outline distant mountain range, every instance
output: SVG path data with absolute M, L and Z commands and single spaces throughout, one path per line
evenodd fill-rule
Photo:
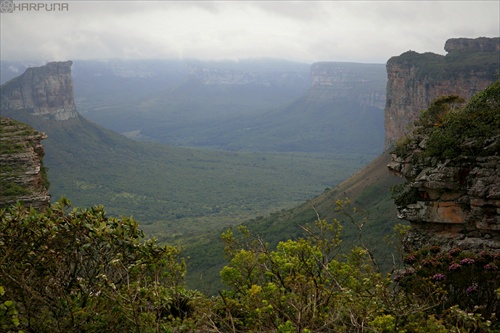
M 235 225 L 258 215 L 292 206 L 343 180 L 374 157 L 373 154 L 345 154 L 341 155 L 302 153 L 231 152 L 170 146 L 156 143 L 134 141 L 91 122 L 77 112 L 73 96 L 72 61 L 50 63 L 44 66 L 31 68 L 1 86 L 1 115 L 22 121 L 47 134 L 48 138 L 43 141 L 53 201 L 63 195 L 69 197 L 75 205 L 82 206 L 105 205 L 108 212 L 114 215 L 134 215 L 148 232 L 165 240 L 183 243 L 190 237 L 203 236 L 208 228 L 220 231 L 223 226 Z
M 74 61 L 73 70 L 75 102 L 81 114 L 101 125 L 132 138 L 184 146 L 207 147 L 226 150 L 348 153 L 379 154 L 383 147 L 383 113 L 386 79 L 385 66 L 381 64 L 321 63 L 310 65 L 277 60 L 251 60 L 236 62 L 162 61 L 111 61 Z M 2 80 L 7 80 L 13 73 L 21 73 L 25 64 L 2 62 Z
M 24 107 L 10 114 L 42 131 L 47 128 L 46 157 L 54 193 L 74 195 L 80 205 L 103 203 L 114 213 L 131 212 L 141 220 L 150 221 L 145 230 L 169 242 L 189 242 L 186 252 L 191 255 L 189 283 L 209 289 L 216 285 L 218 268 L 222 260 L 217 240 L 223 228 L 245 222 L 255 231 L 273 242 L 296 236 L 301 230 L 298 226 L 314 220 L 317 212 L 322 219 L 334 218 L 334 201 L 349 196 L 356 207 L 369 210 L 371 225 L 366 229 L 374 241 L 381 241 L 397 221 L 389 189 L 398 179 L 391 176 L 385 168 L 390 158 L 387 152 L 338 187 L 331 188 L 382 153 L 384 145 L 384 111 L 387 76 L 384 65 L 341 63 L 321 63 L 310 65 L 268 60 L 248 62 L 128 61 L 74 61 L 75 104 L 83 115 L 59 121 L 39 115 L 34 118 Z M 485 82 L 492 77 L 490 71 L 470 71 L 483 63 L 472 61 L 484 59 L 494 67 L 499 52 L 469 48 L 492 43 L 488 40 L 478 43 L 460 40 L 449 59 L 457 79 L 443 78 L 433 65 L 444 62 L 440 56 L 410 52 L 390 60 L 385 122 L 392 143 L 400 138 L 409 122 L 427 98 L 426 89 L 434 91 L 466 91 L 470 95 L 466 82 Z M 22 74 L 24 64 L 2 62 L 2 83 L 13 73 Z M 106 127 L 134 139 L 170 143 L 166 146 L 129 140 L 100 126 Z M 288 205 L 294 208 L 267 214 L 275 207 Z M 390 260 L 385 249 L 380 249 L 385 261 Z M 197 149 L 176 147 L 171 145 L 197 147 Z M 354 232 L 345 230 L 348 239 Z M 291 199 L 291 191 L 298 195 Z

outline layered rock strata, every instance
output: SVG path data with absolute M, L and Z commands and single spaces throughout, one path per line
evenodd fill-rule
M 29 126 L 6 117 L 0 117 L 0 208 L 11 206 L 17 202 L 21 202 L 27 206 L 31 206 L 37 209 L 43 209 L 49 206 L 50 202 L 50 196 L 48 192 L 48 184 L 46 171 L 43 165 L 44 150 L 41 141 L 47 137 L 44 133 L 38 132 Z
M 64 62 L 52 62 L 40 67 L 28 68 L 22 75 L 7 82 L 0 87 L 1 100 L 0 105 L 2 111 L 2 115 L 9 115 L 9 113 L 16 113 L 25 112 L 29 114 L 59 121 L 67 120 L 78 116 L 73 95 L 73 84 L 71 74 L 71 61 Z
M 500 155 L 500 134 L 490 138 L 480 147 L 471 147 L 477 149 L 488 150 L 489 154 L 467 156 L 463 155 L 454 158 L 424 157 L 427 137 L 417 136 L 405 154 L 392 153 L 392 160 L 388 166 L 389 170 L 396 175 L 406 178 L 407 182 L 403 194 L 399 196 L 398 209 L 398 217 L 411 222 L 412 230 L 406 243 L 411 250 L 420 248 L 425 245 L 439 244 L 445 248 L 459 247 L 472 250 L 491 249 L 500 250 Z M 465 143 L 470 147 L 472 141 Z
M 385 68 L 381 65 L 375 64 L 340 63 L 334 62 L 320 62 L 311 65 L 311 86 L 316 92 L 319 98 L 351 98 L 355 96 L 360 105 L 374 107 L 384 109 L 386 98 L 385 94 L 386 82 Z
M 449 95 L 457 95 L 467 100 L 478 92 L 483 90 L 495 81 L 500 69 L 500 38 L 487 38 L 483 37 L 475 39 L 462 38 L 450 39 L 445 43 L 446 56 L 429 53 L 420 54 L 413 51 L 406 52 L 399 56 L 390 58 L 387 63 L 387 81 L 385 113 L 385 145 L 386 149 L 390 148 L 394 143 L 408 132 L 408 127 L 418 119 L 420 112 L 428 107 L 433 100 L 440 96 Z

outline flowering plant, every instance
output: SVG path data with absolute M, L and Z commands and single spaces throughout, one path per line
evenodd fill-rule
M 447 251 L 435 246 L 429 248 L 424 248 L 408 254 L 403 262 L 406 266 L 404 271 L 399 273 L 394 279 L 398 286 L 425 299 L 432 295 L 436 295 L 434 299 L 438 309 L 444 310 L 456 306 L 467 312 L 479 314 L 484 318 L 489 319 L 500 318 L 500 300 L 495 291 L 500 289 L 500 273 L 498 269 L 500 262 L 500 253 L 484 251 L 480 253 L 469 252 L 456 248 Z

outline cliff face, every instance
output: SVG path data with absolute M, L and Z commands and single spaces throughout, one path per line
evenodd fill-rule
M 0 117 L 0 208 L 9 206 L 19 201 L 23 202 L 27 206 L 31 206 L 35 208 L 40 209 L 48 207 L 50 203 L 50 197 L 48 193 L 48 184 L 46 171 L 43 165 L 44 150 L 41 141 L 47 137 L 44 133 L 37 132 L 29 126 L 5 117 Z
M 205 85 L 237 85 L 254 84 L 266 86 L 278 85 L 295 81 L 300 82 L 308 76 L 303 73 L 292 71 L 273 71 L 263 72 L 248 70 L 242 70 L 219 67 L 213 67 L 203 66 L 199 66 L 189 66 L 186 71 L 187 75 L 195 79 Z
M 323 62 L 311 64 L 311 85 L 317 96 L 327 98 L 350 98 L 356 95 L 356 100 L 362 106 L 374 107 L 383 109 L 385 105 L 385 87 L 386 83 L 385 68 L 377 64 L 362 64 L 348 63 Z
M 399 217 L 411 222 L 413 230 L 407 243 L 410 247 L 419 248 L 423 244 L 436 243 L 472 249 L 500 249 L 500 83 L 496 82 L 482 94 L 484 99 L 473 98 L 474 103 L 459 111 L 455 111 L 447 115 L 439 115 L 436 119 L 445 119 L 443 123 L 431 124 L 429 129 L 422 130 L 422 124 L 403 142 L 399 144 L 392 155 L 392 161 L 388 166 L 390 171 L 406 179 L 406 184 L 396 200 Z M 430 153 L 430 149 L 437 144 L 445 147 L 447 138 L 455 139 L 454 143 L 449 144 L 452 149 L 432 148 L 439 153 Z
M 500 38 L 481 38 L 475 39 L 459 38 L 446 41 L 445 50 L 449 53 L 445 56 L 429 53 L 421 54 L 411 51 L 390 59 L 387 63 L 387 97 L 385 109 L 385 148 L 389 148 L 394 142 L 403 137 L 408 130 L 408 126 L 418 119 L 420 112 L 428 107 L 432 100 L 444 95 L 459 95 L 467 100 L 473 95 L 489 86 L 496 79 L 496 75 L 500 68 L 500 58 L 498 54 L 500 47 Z
M 41 67 L 28 68 L 22 75 L 7 82 L 0 87 L 2 115 L 9 115 L 9 113 L 15 113 L 26 112 L 30 114 L 60 121 L 66 120 L 77 117 L 77 113 L 73 95 L 73 85 L 71 75 L 71 61 L 64 62 L 53 62 Z

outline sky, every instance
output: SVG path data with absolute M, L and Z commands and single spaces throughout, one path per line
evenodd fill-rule
M 386 63 L 389 58 L 410 50 L 445 54 L 444 43 L 449 38 L 499 37 L 500 33 L 500 1 L 283 1 L 129 1 L 33 1 L 1 0 L 3 10 L 0 14 L 0 60 L 22 60 L 53 61 L 118 58 L 123 59 L 176 59 L 231 60 L 254 58 L 275 58 L 307 63 L 323 61 L 343 61 L 369 63 Z M 5 12 L 4 1 L 12 2 L 16 6 L 13 12 Z M 59 4 L 55 11 L 46 11 L 48 4 Z M 37 11 L 30 3 L 39 6 Z

